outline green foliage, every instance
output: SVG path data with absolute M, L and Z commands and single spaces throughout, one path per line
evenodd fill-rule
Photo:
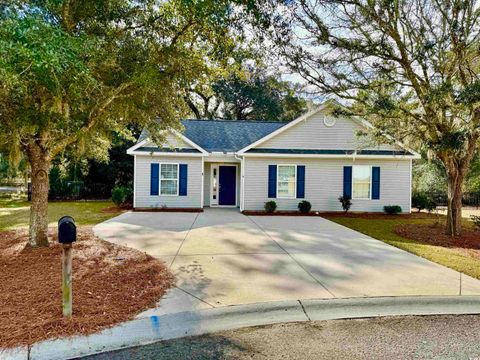
M 274 213 L 277 208 L 277 203 L 274 201 L 273 200 L 265 202 L 264 207 L 265 211 L 268 213 Z
M 23 8 L 5 5 L 0 21 L 0 149 L 11 159 L 19 159 L 26 145 L 37 145 L 52 158 L 66 150 L 105 161 L 114 131 L 125 132 L 125 125 L 132 122 L 148 127 L 155 141 L 162 141 L 162 133 L 158 131 L 169 127 L 180 129 L 178 119 L 185 115 L 187 109 L 183 95 L 184 91 L 213 69 L 221 68 L 234 58 L 233 54 L 237 49 L 235 39 L 244 35 L 239 31 L 233 31 L 233 15 L 230 2 L 172 0 L 160 3 L 150 0 L 135 2 L 121 0 L 55 1 L 26 2 Z M 252 13 L 256 10 L 253 4 L 247 12 Z M 238 10 L 243 9 L 243 3 L 238 1 Z
M 133 201 L 133 191 L 131 187 L 125 186 L 117 186 L 112 189 L 112 200 L 114 204 L 120 207 L 122 206 L 131 205 Z
M 479 231 L 480 229 L 480 216 L 472 215 L 471 214 L 471 219 L 474 224 Z
M 341 204 L 342 207 L 345 213 L 346 213 L 349 211 L 352 204 L 351 199 L 350 197 L 344 196 L 343 195 L 338 198 L 338 199 Z
M 212 83 L 202 87 L 198 86 L 190 92 L 188 99 L 189 106 L 196 118 L 216 118 L 246 120 L 290 121 L 302 115 L 307 109 L 307 102 L 297 94 L 299 89 L 291 83 L 279 80 L 276 76 L 266 74 L 266 70 L 261 67 L 256 69 L 250 68 L 237 70 L 232 76 L 223 77 Z
M 421 160 L 416 160 L 413 166 L 412 171 L 413 188 L 415 192 L 426 193 L 446 193 L 447 187 L 447 177 L 444 166 L 439 162 L 435 160 L 431 160 L 419 159 Z
M 385 206 L 384 207 L 384 212 L 389 215 L 394 215 L 398 214 L 402 212 L 402 208 L 398 205 L 387 205 Z
M 295 90 L 291 84 L 287 82 L 283 82 L 272 76 L 268 76 L 261 73 L 254 73 L 253 76 L 242 78 L 234 76 L 234 77 L 219 81 L 213 85 L 214 91 L 223 102 L 225 109 L 224 118 L 229 119 L 251 119 L 264 120 L 289 121 L 294 119 L 306 111 L 306 101 L 295 94 Z
M 309 201 L 303 200 L 298 204 L 298 208 L 301 213 L 305 213 L 305 214 L 310 212 L 312 207 L 311 203 Z
M 434 200 L 428 193 L 424 192 L 414 192 L 412 198 L 412 207 L 416 208 L 419 212 L 424 209 L 428 211 L 429 212 L 433 211 L 436 207 L 436 204 Z
M 469 173 L 468 174 L 466 184 L 466 190 L 470 192 L 480 192 L 480 155 L 477 155 L 475 159 L 472 162 Z
M 13 164 L 4 156 L 0 152 L 0 182 L 23 182 L 26 175 L 27 169 L 26 163 L 23 159 L 17 164 Z
M 392 136 L 412 148 L 425 150 L 429 157 L 442 163 L 450 184 L 457 184 L 455 191 L 449 191 L 449 213 L 460 213 L 459 201 L 453 201 L 460 196 L 472 159 L 480 151 L 480 82 L 478 78 L 480 67 L 480 20 L 477 1 L 461 1 L 457 2 L 432 0 L 380 1 L 351 0 L 347 2 L 327 1 L 301 1 L 292 6 L 269 8 L 275 30 L 268 32 L 290 69 L 301 76 L 319 93 L 343 99 L 349 114 L 366 118 L 375 127 L 369 131 L 375 139 L 384 142 Z M 455 235 L 461 231 L 460 217 L 449 216 L 446 230 Z

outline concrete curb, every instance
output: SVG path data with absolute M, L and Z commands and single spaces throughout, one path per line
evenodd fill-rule
M 461 296 L 435 297 L 395 297 L 298 300 L 260 303 L 191 311 L 136 319 L 89 336 L 81 336 L 41 342 L 33 345 L 29 352 L 23 347 L 0 353 L 1 358 L 7 360 L 43 360 L 68 359 L 108 351 L 151 343 L 159 341 L 241 328 L 279 323 L 292 322 L 385 316 L 467 314 L 480 314 L 480 296 Z

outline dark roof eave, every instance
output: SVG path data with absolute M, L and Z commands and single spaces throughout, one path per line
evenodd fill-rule
M 284 149 L 262 148 L 254 148 L 247 151 L 246 154 L 283 154 L 312 155 L 354 155 L 387 156 L 412 156 L 413 154 L 407 151 L 401 150 L 397 151 L 391 150 L 355 150 L 347 149 L 349 150 L 323 149 Z
M 199 150 L 191 148 L 168 148 L 148 147 L 140 147 L 135 150 L 135 151 L 144 152 L 155 152 L 174 153 L 201 153 Z

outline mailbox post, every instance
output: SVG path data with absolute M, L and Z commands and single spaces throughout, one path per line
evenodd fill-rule
M 67 317 L 72 317 L 72 246 L 76 239 L 76 227 L 74 219 L 69 216 L 64 216 L 58 220 L 58 241 L 63 245 L 62 266 L 62 283 L 63 305 L 63 315 Z

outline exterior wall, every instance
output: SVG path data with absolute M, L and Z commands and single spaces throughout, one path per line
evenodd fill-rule
M 162 147 L 167 148 L 190 148 L 188 149 L 194 148 L 180 138 L 169 132 L 170 133 L 166 134 L 165 141 L 162 145 Z M 143 146 L 147 147 L 151 146 L 153 147 L 157 146 L 156 144 L 150 141 L 149 141 Z
M 205 162 L 204 169 L 204 206 L 210 206 L 211 188 L 211 163 L 209 163 Z
M 324 113 L 318 112 L 312 116 L 257 146 L 255 148 L 297 149 L 315 149 L 342 150 L 365 149 L 394 150 L 399 148 L 388 145 L 375 145 L 364 136 L 361 137 L 357 136 L 358 131 L 364 129 L 361 125 L 353 120 L 346 118 L 336 118 L 336 123 L 331 127 L 326 126 L 323 121 Z
M 363 165 L 380 166 L 381 170 L 380 187 L 380 200 L 352 200 L 351 211 L 383 212 L 383 205 L 401 205 L 403 212 L 410 212 L 410 201 L 411 195 L 410 184 L 410 160 L 406 159 L 396 160 L 366 160 L 334 159 L 280 158 L 258 158 L 246 157 L 245 163 L 244 204 L 245 210 L 263 210 L 265 201 L 276 200 L 279 210 L 298 210 L 297 205 L 303 199 L 280 199 L 268 198 L 268 165 L 279 164 L 286 164 L 305 165 L 305 200 L 312 202 L 312 210 L 325 211 L 343 211 L 337 198 L 343 194 L 343 167 L 351 165 Z
M 160 208 L 163 206 L 174 208 L 199 208 L 201 205 L 201 197 L 202 161 L 201 157 L 179 157 L 165 156 L 135 155 L 135 208 Z M 188 164 L 187 196 L 163 196 L 159 195 L 155 196 L 150 195 L 150 163 L 169 163 Z

